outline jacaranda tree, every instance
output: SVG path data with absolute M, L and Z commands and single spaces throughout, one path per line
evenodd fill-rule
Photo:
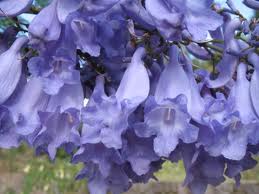
M 259 20 L 255 18 L 248 19 L 236 8 L 234 0 L 227 0 L 228 7 L 223 7 L 212 0 L 59 0 L 45 1 L 46 6 L 42 8 L 32 0 L 0 0 L 0 14 L 1 20 L 11 21 L 11 25 L 2 29 L 0 37 L 0 147 L 6 149 L 16 147 L 25 142 L 38 154 L 47 153 L 50 159 L 55 160 L 57 149 L 64 149 L 71 157 L 71 163 L 83 163 L 85 167 L 78 174 L 77 179 L 87 179 L 90 194 L 122 193 L 126 191 L 135 183 L 145 183 L 155 178 L 154 173 L 159 170 L 165 161 L 177 162 L 183 160 L 186 173 L 184 184 L 190 188 L 193 194 L 203 194 L 209 184 L 215 186 L 219 185 L 228 177 L 240 184 L 241 172 L 252 168 L 257 164 L 253 158 L 259 151 Z M 259 10 L 259 0 L 243 0 L 245 5 L 255 10 Z M 22 17 L 26 13 L 35 14 L 33 20 L 29 23 Z

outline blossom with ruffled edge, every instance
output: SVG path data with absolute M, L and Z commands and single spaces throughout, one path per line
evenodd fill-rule
M 197 149 L 194 144 L 189 144 L 191 145 L 182 145 L 181 147 L 181 151 L 183 159 L 186 175 L 184 182 L 184 185 L 188 186 L 193 194 L 201 194 L 205 193 L 206 190 L 208 185 L 210 184 L 214 186 L 217 186 L 223 182 L 224 182 L 225 178 L 224 179 L 225 162 L 223 158 L 221 157 L 213 157 L 208 154 L 201 149 Z
M 0 105 L 0 147 L 2 148 L 9 149 L 7 148 L 17 147 L 19 146 L 21 141 L 21 137 L 15 130 L 15 125 L 13 121 L 12 116 L 9 110 L 5 107 Z
M 34 39 L 38 39 L 40 40 L 49 41 L 58 40 L 60 36 L 61 32 L 61 24 L 58 19 L 57 12 L 57 4 L 58 0 L 53 0 L 49 5 L 41 10 L 35 17 L 30 24 L 28 29 L 29 33 L 32 37 L 30 38 Z
M 253 108 L 252 101 L 250 95 L 250 83 L 246 77 L 246 64 L 242 63 L 238 65 L 237 75 L 237 79 L 233 86 L 227 99 L 224 98 L 223 94 L 218 95 L 216 99 L 209 97 L 206 98 L 207 106 L 206 111 L 203 118 L 207 126 L 200 126 L 199 143 L 204 145 L 206 151 L 207 151 L 213 156 L 217 156 L 222 155 L 226 158 L 232 160 L 241 160 L 245 156 L 247 152 L 247 148 L 248 144 L 255 144 L 259 143 L 258 139 L 258 135 L 256 132 L 259 126 L 258 119 L 255 112 Z
M 57 5 L 57 15 L 60 22 L 65 23 L 68 16 L 70 14 L 80 9 L 84 12 L 85 15 L 94 16 L 92 15 L 97 15 L 104 12 L 108 10 L 118 2 L 120 0 L 99 0 L 95 1 L 77 0 L 72 0 L 74 1 L 66 0 L 58 0 Z
M 154 140 L 154 151 L 160 156 L 168 157 L 172 151 L 174 151 L 180 140 L 186 143 L 194 143 L 197 139 L 199 129 L 190 123 L 192 112 L 195 119 L 200 120 L 199 116 L 196 116 L 202 106 L 195 108 L 200 102 L 199 98 L 201 98 L 193 80 L 188 77 L 192 72 L 187 73 L 180 65 L 179 60 L 179 52 L 177 47 L 173 46 L 170 51 L 170 61 L 160 76 L 154 98 L 149 98 L 145 105 L 145 117 L 143 123 L 139 123 L 134 126 L 136 133 L 139 137 L 150 137 L 154 135 L 156 136 Z M 194 86 L 194 90 L 190 88 Z
M 150 171 L 151 167 L 151 163 L 160 159 L 156 154 L 153 149 L 153 138 L 139 138 L 132 129 L 125 134 L 123 146 L 122 151 L 122 155 L 125 160 L 129 161 L 134 172 L 139 176 L 144 175 Z
M 57 149 L 63 146 L 67 152 L 70 153 L 76 148 L 80 145 L 80 136 L 78 130 L 80 126 L 79 115 L 79 111 L 73 108 L 65 110 L 64 112 L 61 112 L 60 107 L 58 107 L 55 112 L 39 112 L 39 116 L 42 127 L 41 129 L 35 138 L 33 142 L 33 146 L 35 147 L 36 151 L 45 151 L 48 153 L 51 160 L 54 160 L 56 155 Z
M 133 55 L 131 63 L 126 70 L 118 88 L 115 94 L 109 97 L 105 94 L 104 89 L 104 77 L 102 76 L 98 77 L 96 81 L 96 86 L 88 104 L 82 113 L 83 115 L 83 121 L 84 125 L 82 133 L 82 143 L 98 143 L 102 142 L 106 147 L 110 148 L 114 148 L 118 149 L 122 147 L 122 141 L 121 136 L 128 126 L 128 117 L 138 106 L 141 103 L 146 99 L 149 93 L 149 79 L 147 71 L 143 63 L 142 59 L 145 53 L 144 48 L 138 48 Z
M 53 45 L 46 46 L 46 50 L 42 51 L 39 56 L 31 58 L 28 63 L 28 67 L 31 74 L 35 77 L 37 77 L 42 80 L 43 90 L 48 94 L 52 95 L 56 95 L 63 86 L 67 84 L 70 85 L 74 85 L 81 84 L 80 79 L 80 72 L 75 69 L 76 62 L 76 58 L 74 52 L 73 52 L 76 48 L 69 44 L 68 41 L 64 44 L 62 38 L 53 46 Z M 54 54 L 50 52 L 53 50 Z
M 164 37 L 169 40 L 178 40 L 184 37 L 190 38 L 196 41 L 206 40 L 207 36 L 209 30 L 214 30 L 222 24 L 222 17 L 210 9 L 213 2 L 212 0 L 204 0 L 200 1 L 190 0 L 146 0 L 145 4 L 147 11 L 150 13 L 157 28 Z

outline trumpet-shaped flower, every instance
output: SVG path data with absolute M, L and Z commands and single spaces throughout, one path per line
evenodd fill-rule
M 20 80 L 22 72 L 22 57 L 20 53 L 21 46 L 22 47 L 29 40 L 25 37 L 19 37 L 13 44 L 9 49 L 0 55 L 0 62 L 1 66 L 0 73 L 0 104 L 1 104 L 7 100 L 12 94 L 16 88 Z

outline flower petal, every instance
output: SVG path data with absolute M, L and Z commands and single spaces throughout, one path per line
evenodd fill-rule
M 17 0 L 19 1 L 13 0 L 1 0 L 0 3 L 0 17 L 3 16 L 12 16 L 10 17 L 16 16 L 28 10 L 32 4 L 33 2 L 33 0 Z
M 1 90 L 0 97 L 0 104 L 1 104 L 9 98 L 14 91 L 20 79 L 22 71 L 22 58 L 20 54 L 20 50 L 23 45 L 29 41 L 26 37 L 19 37 L 13 44 L 10 49 L 9 49 L 0 55 L 0 62 L 1 66 L 0 71 L 0 92 Z
M 74 1 L 68 0 L 58 0 L 57 8 L 57 12 L 58 18 L 61 23 L 65 23 L 67 16 L 72 13 L 76 11 L 83 6 L 84 0 L 72 0 Z
M 135 52 L 132 58 L 132 60 L 124 74 L 124 75 L 121 81 L 118 89 L 116 93 L 116 98 L 121 102 L 124 100 L 128 100 L 132 103 L 134 103 L 138 104 L 144 101 L 148 96 L 150 87 L 149 78 L 147 71 L 142 60 L 145 54 L 145 49 L 143 48 L 138 48 Z
M 61 30 L 61 25 L 58 19 L 57 14 L 57 8 L 56 10 L 57 4 L 57 0 L 53 0 L 50 4 L 42 10 L 40 12 L 33 20 L 30 24 L 29 27 L 29 33 L 35 37 L 36 38 L 38 38 L 42 40 L 49 41 L 58 40 L 60 36 Z
M 238 111 L 242 122 L 247 124 L 251 122 L 256 118 L 252 103 L 252 101 L 250 95 L 250 82 L 247 80 L 246 75 L 247 66 L 243 63 L 242 63 L 238 65 L 237 75 L 237 79 L 235 84 L 231 90 L 231 92 L 228 99 L 232 103 L 234 104 L 234 110 Z

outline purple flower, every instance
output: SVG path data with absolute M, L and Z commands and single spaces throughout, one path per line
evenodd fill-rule
M 193 194 L 204 194 L 209 183 L 210 185 L 216 186 L 223 182 L 224 182 L 225 179 L 223 175 L 224 174 L 225 164 L 223 159 L 222 158 L 212 157 L 202 150 L 196 150 L 195 146 L 193 145 L 183 145 L 182 148 L 182 154 L 184 165 L 186 172 L 186 177 L 184 181 L 184 185 L 187 185 L 190 189 Z
M 159 158 L 155 153 L 153 149 L 153 139 L 151 138 L 141 138 L 137 137 L 133 131 L 131 131 L 125 135 L 125 141 L 123 145 L 122 152 L 123 157 L 128 161 L 129 161 L 133 170 L 136 174 L 140 176 L 145 174 L 149 172 L 151 168 L 151 163 L 159 160 Z
M 121 5 L 123 9 L 129 17 L 133 19 L 135 21 L 142 26 L 147 27 L 145 28 L 150 29 L 152 30 L 155 28 L 154 23 L 150 15 L 147 11 L 142 5 L 141 1 L 139 0 L 123 0 L 125 1 L 121 3 Z
M 250 96 L 250 87 L 253 87 L 252 82 L 250 83 L 247 79 L 246 77 L 247 65 L 243 63 L 240 63 L 237 70 L 237 77 L 235 85 L 232 87 L 228 99 L 229 103 L 234 107 L 230 107 L 235 111 L 238 111 L 241 121 L 245 124 L 247 124 L 251 122 L 255 122 L 255 120 L 257 120 L 256 114 L 253 107 L 252 100 L 254 99 L 252 95 Z M 255 91 L 257 90 L 253 88 L 251 91 Z
M 36 78 L 31 78 L 26 85 L 22 88 L 21 87 L 20 95 L 18 95 L 10 102 L 9 103 L 8 107 L 10 111 L 12 114 L 14 122 L 16 125 L 16 130 L 18 134 L 25 135 L 25 136 L 30 134 L 34 132 L 35 130 L 40 128 L 40 124 L 37 112 L 43 110 L 46 108 L 49 98 L 49 96 L 43 92 L 42 88 L 42 84 L 40 80 Z
M 189 123 L 191 118 L 187 111 L 186 106 L 186 98 L 181 95 L 173 99 L 166 99 L 158 104 L 152 100 L 148 100 L 146 103 L 145 119 L 143 123 L 136 124 L 134 128 L 136 132 L 139 137 L 150 137 L 155 135 L 154 144 L 154 150 L 159 156 L 163 156 L 168 157 L 172 151 L 174 151 L 180 140 L 186 143 L 192 143 L 196 141 L 198 136 L 198 128 L 197 128 Z
M 258 10 L 259 8 L 259 2 L 256 0 L 244 0 L 243 3 L 247 6 L 253 9 Z
M 72 13 L 80 9 L 81 8 L 86 15 L 97 15 L 108 10 L 118 2 L 120 0 L 99 0 L 95 1 L 77 0 L 73 1 L 67 0 L 58 0 L 57 9 L 57 14 L 60 21 L 60 22 L 65 23 L 67 16 Z
M 0 97 L 0 104 L 1 104 L 7 100 L 11 95 L 14 91 L 20 80 L 20 79 L 22 72 L 22 57 L 20 53 L 20 50 L 23 45 L 28 42 L 28 40 L 25 36 L 18 38 L 9 49 L 0 55 L 1 66 L 0 73 L 0 92 L 1 90 Z
M 39 112 L 39 116 L 42 128 L 37 135 L 33 141 L 33 145 L 35 149 L 46 150 L 51 160 L 54 160 L 58 148 L 64 146 L 67 151 L 72 153 L 73 149 L 80 145 L 80 136 L 78 130 L 80 123 L 79 118 L 79 114 L 78 110 L 74 109 L 69 109 L 63 112 L 60 111 L 60 108 L 56 108 L 58 109 L 54 113 L 48 112 Z
M 201 121 L 201 117 L 204 111 L 204 103 L 200 95 L 200 90 L 199 92 L 198 85 L 193 77 L 192 64 L 184 55 L 182 60 L 183 64 L 180 63 L 180 54 L 178 49 L 176 46 L 172 46 L 170 53 L 170 59 L 169 63 L 161 74 L 158 82 L 157 87 L 155 94 L 155 99 L 158 104 L 167 99 L 173 99 L 180 95 L 184 95 L 187 99 L 186 103 L 188 112 L 194 120 Z M 182 67 L 185 66 L 185 69 Z
M 98 166 L 92 163 L 86 163 L 85 165 L 86 167 L 81 171 L 77 177 L 79 179 L 85 178 L 85 176 L 88 180 L 88 187 L 91 194 L 97 194 L 95 193 L 101 194 L 105 194 L 109 191 L 115 194 L 117 194 L 125 192 L 132 186 L 131 181 L 127 175 L 124 169 L 124 166 L 118 165 L 113 165 L 111 169 L 111 174 L 108 175 L 110 176 L 105 177 L 102 175 L 98 168 Z
M 56 95 L 62 87 L 66 84 L 68 84 L 75 85 L 80 83 L 80 74 L 78 70 L 75 70 L 75 59 L 71 55 L 68 50 L 63 48 L 64 47 L 57 47 L 59 48 L 54 47 L 55 50 L 56 48 L 56 52 L 54 56 L 48 56 L 49 52 L 48 50 L 42 53 L 42 55 L 38 57 L 34 57 L 30 59 L 28 66 L 30 72 L 33 76 L 38 77 L 42 80 L 43 84 L 43 88 L 45 92 L 51 95 Z
M 45 41 L 49 41 L 58 40 L 60 36 L 61 32 L 61 25 L 58 19 L 57 14 L 57 9 L 56 11 L 57 5 L 57 1 L 59 0 L 53 0 L 49 5 L 42 10 L 40 12 L 33 20 L 30 24 L 29 27 L 29 32 L 33 39 L 34 38 L 39 39 Z
M 2 106 L 0 106 L 0 147 L 8 149 L 8 148 L 17 147 L 20 145 L 21 136 L 15 132 L 15 125 L 12 119 L 12 116 L 10 112 L 6 107 Z
M 100 15 L 103 16 L 97 22 L 97 40 L 100 45 L 104 48 L 107 59 L 108 58 L 116 57 L 121 56 L 125 56 L 126 54 L 126 47 L 129 40 L 130 39 L 126 21 L 120 20 L 112 20 L 104 19 L 105 17 L 104 15 Z
M 258 143 L 258 137 L 256 137 L 256 131 L 258 128 L 258 120 L 253 109 L 252 104 L 250 97 L 250 82 L 246 78 L 246 65 L 242 63 L 238 66 L 237 77 L 236 82 L 232 88 L 229 96 L 227 100 L 222 97 L 217 99 L 212 99 L 212 101 L 208 102 L 207 110 L 204 116 L 204 120 L 208 123 L 208 127 L 202 127 L 200 130 L 199 139 L 205 147 L 205 150 L 209 152 L 211 156 L 216 156 L 223 155 L 225 158 L 233 160 L 241 160 L 246 154 L 247 150 L 247 146 L 249 143 L 256 144 Z
M 124 161 L 119 151 L 112 148 L 108 148 L 104 146 L 105 145 L 98 143 L 100 144 L 83 144 L 73 157 L 73 163 L 77 163 L 81 162 L 86 163 L 93 163 L 98 166 L 100 173 L 105 177 L 109 176 L 112 172 L 111 170 L 113 163 L 120 165 L 123 164 Z
M 79 84 L 65 84 L 59 91 L 56 95 L 54 95 L 50 96 L 50 98 L 48 102 L 48 105 L 46 109 L 47 111 L 54 112 L 56 108 L 60 106 L 61 110 L 62 111 L 72 108 L 79 110 L 83 107 L 84 95 L 83 89 L 81 83 L 77 83 Z
M 96 57 L 100 55 L 100 47 L 98 43 L 97 42 L 96 36 L 97 34 L 97 27 L 94 21 L 86 18 L 83 18 L 79 16 L 80 17 L 74 17 L 71 21 L 71 29 L 74 34 L 74 39 L 78 49 L 79 49 L 83 52 L 88 53 L 92 56 L 94 56 Z M 84 35 L 87 34 L 87 36 Z
M 258 98 L 259 92 L 259 87 L 258 83 L 259 77 L 259 67 L 258 63 L 259 57 L 257 54 L 253 53 L 254 54 L 250 54 L 248 58 L 250 63 L 254 65 L 254 72 L 251 79 L 250 94 L 253 106 L 254 109 L 257 115 L 258 117 L 259 115 L 259 102 Z
M 43 85 L 41 79 L 35 78 L 32 77 L 27 83 L 26 85 L 20 88 L 20 94 L 16 96 L 9 100 L 7 105 L 6 105 L 12 114 L 13 120 L 15 124 L 15 128 L 18 134 L 25 136 L 27 136 L 35 132 L 41 128 L 41 122 L 38 113 L 40 111 L 44 112 L 45 111 L 51 112 L 55 112 L 56 108 L 60 106 L 61 111 L 71 108 L 75 108 L 79 110 L 83 107 L 83 90 L 81 85 L 66 85 L 62 87 L 60 91 L 57 95 L 51 96 L 47 94 L 43 91 Z
M 81 172 L 77 175 L 77 179 L 88 178 L 88 184 L 89 190 L 91 194 L 99 193 L 102 194 L 106 194 L 108 190 L 115 193 L 120 193 L 128 190 L 131 185 L 130 180 L 126 173 L 124 169 L 124 160 L 119 151 L 112 148 L 108 148 L 101 144 L 83 144 L 74 156 L 72 162 L 75 163 L 82 162 L 85 164 L 85 168 L 81 170 Z
M 240 27 L 241 23 L 242 22 L 238 19 L 231 19 L 231 17 L 227 15 L 228 16 L 225 16 L 224 37 L 225 42 L 224 45 L 224 52 L 221 60 L 217 65 L 217 69 L 219 73 L 218 77 L 214 80 L 208 79 L 207 82 L 208 87 L 213 88 L 221 87 L 222 86 L 226 84 L 230 81 L 235 71 L 238 64 L 238 56 L 233 55 L 230 53 L 237 53 L 239 54 L 240 49 L 237 41 L 234 37 L 235 35 L 235 31 Z M 225 64 L 230 64 L 226 66 Z
M 193 111 L 199 112 L 199 110 L 203 105 L 195 109 L 195 106 L 198 105 L 200 96 L 195 85 L 194 80 L 189 79 L 189 71 L 188 73 L 180 66 L 178 52 L 178 47 L 172 47 L 171 50 L 170 61 L 160 76 L 155 93 L 154 99 L 148 100 L 145 105 L 145 114 L 144 123 L 142 123 L 135 125 L 135 130 L 138 136 L 143 137 L 150 137 L 154 135 L 156 136 L 154 140 L 154 151 L 160 156 L 164 156 L 168 157 L 178 144 L 180 139 L 186 143 L 192 143 L 196 141 L 198 136 L 198 128 L 191 124 L 190 122 Z M 198 116 L 192 115 L 199 120 Z M 193 104 L 196 100 L 197 104 Z M 194 89 L 189 88 L 194 86 Z
M 235 161 L 229 160 L 225 163 L 227 163 L 227 167 L 224 174 L 230 178 L 236 179 L 235 180 L 238 187 L 240 184 L 241 176 L 241 172 L 251 169 L 255 167 L 257 163 L 257 161 L 253 159 L 251 154 L 249 153 L 247 153 L 243 159 L 239 161 Z
M 175 0 L 164 0 L 160 1 L 156 0 L 147 0 L 145 4 L 147 10 L 153 18 L 154 22 L 156 26 L 160 32 L 166 39 L 173 40 L 179 40 L 183 36 L 190 38 L 197 41 L 201 41 L 207 39 L 207 34 L 209 30 L 214 30 L 222 24 L 222 18 L 210 9 L 210 7 L 213 2 L 212 0 L 207 1 L 205 0 L 199 1 L 183 0 L 185 1 Z
M 71 158 L 71 164 L 80 163 L 84 166 L 75 179 L 87 179 L 90 194 L 123 193 L 136 183 L 146 183 L 151 179 L 156 179 L 155 174 L 165 161 L 176 162 L 183 160 L 186 173 L 184 184 L 190 188 L 193 194 L 203 194 L 209 184 L 215 186 L 221 184 L 226 176 L 235 180 L 239 186 L 242 172 L 255 166 L 257 162 L 252 158 L 259 153 L 259 73 L 258 65 L 259 57 L 257 53 L 259 31 L 257 19 L 248 20 L 243 17 L 232 0 L 226 0 L 228 8 L 222 7 L 210 0 L 53 0 L 37 14 L 29 25 L 21 21 L 19 15 L 25 12 L 32 4 L 32 0 L 0 0 L 0 17 L 15 17 L 11 27 L 0 31 L 0 148 L 18 147 L 24 141 L 38 153 L 47 153 L 51 160 L 55 160 L 58 149 L 64 149 Z M 257 0 L 245 0 L 244 4 L 256 10 L 258 9 Z M 29 40 L 25 37 L 18 37 L 28 29 Z
M 83 113 L 84 119 L 83 117 L 84 126 L 82 134 L 82 139 L 83 143 L 97 143 L 102 142 L 106 147 L 111 148 L 116 148 L 118 149 L 122 147 L 122 143 L 121 136 L 123 132 L 127 129 L 128 123 L 128 117 L 136 107 L 146 99 L 148 95 L 149 91 L 149 80 L 147 72 L 141 60 L 145 53 L 144 48 L 138 48 L 135 53 L 130 64 L 125 72 L 120 84 L 115 94 L 109 97 L 105 94 L 104 89 L 104 78 L 100 77 L 97 79 L 96 86 L 89 103 L 87 107 L 84 109 Z
M 33 2 L 33 0 L 17 0 L 19 1 L 13 0 L 1 0 L 0 3 L 0 17 L 3 16 L 12 16 L 10 17 L 16 16 L 28 10 L 32 4 Z

